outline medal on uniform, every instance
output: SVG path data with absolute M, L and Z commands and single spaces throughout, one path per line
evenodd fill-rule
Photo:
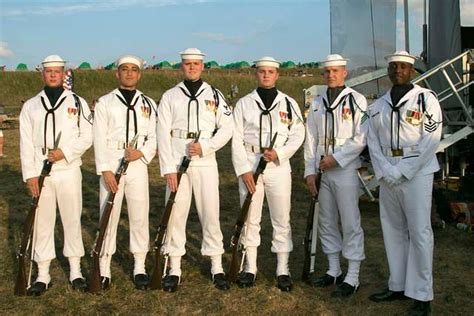
M 71 108 L 70 106 L 67 110 L 68 114 L 68 118 L 71 119 L 75 117 L 77 112 L 77 109 L 75 108 Z
M 415 111 L 411 110 L 407 110 L 406 113 L 406 121 L 412 125 L 415 126 L 419 126 L 421 123 L 422 112 Z
M 289 123 L 288 117 L 288 113 L 286 112 L 280 111 L 279 113 L 280 119 L 283 124 L 288 125 Z
M 216 112 L 217 108 L 216 110 L 216 104 L 214 100 L 205 100 L 205 105 L 207 106 L 207 110 L 211 112 Z
M 342 114 L 343 120 L 351 120 L 352 118 L 352 114 L 350 108 L 344 107 L 342 109 Z
M 148 118 L 150 117 L 150 108 L 142 105 L 141 107 L 142 115 L 143 117 Z

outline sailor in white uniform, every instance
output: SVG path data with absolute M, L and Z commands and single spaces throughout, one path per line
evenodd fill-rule
M 305 173 L 306 183 L 312 195 L 316 194 L 317 190 L 315 182 L 318 168 L 323 171 L 319 193 L 320 210 L 319 215 L 319 231 L 323 252 L 328 256 L 329 268 L 325 275 L 313 280 L 313 285 L 319 287 L 325 287 L 336 283 L 340 284 L 332 294 L 333 297 L 348 297 L 357 291 L 359 284 L 359 273 L 361 261 L 365 259 L 364 250 L 364 235 L 361 227 L 360 212 L 358 207 L 359 193 L 359 186 L 358 169 L 361 165 L 359 155 L 366 145 L 367 119 L 367 102 L 365 97 L 351 88 L 345 86 L 347 60 L 338 54 L 328 55 L 322 65 L 324 69 L 324 78 L 328 88 L 322 95 L 316 97 L 310 107 L 307 122 L 307 135 L 305 143 Z M 340 265 L 340 252 L 348 261 L 348 272 L 344 277 Z M 340 220 L 342 232 L 338 229 Z
M 391 89 L 371 106 L 368 137 L 368 144 L 372 161 L 376 176 L 380 181 L 380 216 L 390 273 L 387 289 L 370 297 L 374 302 L 391 301 L 408 297 L 415 300 L 410 313 L 418 315 L 426 315 L 430 313 L 430 302 L 433 298 L 433 278 L 432 274 L 433 252 L 433 234 L 430 220 L 432 196 L 433 173 L 440 169 L 435 154 L 439 145 L 442 131 L 442 112 L 436 96 L 432 91 L 410 83 L 411 76 L 414 72 L 413 66 L 415 58 L 403 50 L 387 57 L 389 77 L 393 84 Z
M 226 144 L 232 136 L 232 112 L 221 92 L 201 79 L 201 74 L 204 68 L 203 59 L 204 55 L 199 49 L 190 48 L 180 53 L 182 61 L 181 68 L 184 75 L 184 80 L 165 92 L 162 96 L 158 110 L 157 133 L 161 175 L 165 177 L 167 182 L 167 199 L 171 191 L 175 192 L 178 188 L 177 173 L 184 156 L 191 156 L 191 162 L 186 173 L 182 175 L 169 222 L 167 239 L 164 246 L 163 251 L 169 258 L 170 269 L 163 281 L 163 291 L 172 292 L 177 290 L 181 274 L 181 257 L 185 254 L 186 232 L 186 224 L 193 194 L 202 230 L 203 237 L 200 254 L 211 257 L 211 274 L 215 287 L 221 290 L 228 290 L 229 286 L 224 274 L 221 257 L 224 252 L 223 243 L 223 236 L 220 228 L 219 215 L 219 178 L 216 157 L 216 152 Z M 194 140 L 200 131 L 200 136 L 196 143 Z
M 41 295 L 48 289 L 51 278 L 49 273 L 50 261 L 56 257 L 54 243 L 54 229 L 56 218 L 56 205 L 58 205 L 64 232 L 64 242 L 63 255 L 68 258 L 70 267 L 70 275 L 69 279 L 74 289 L 85 290 L 87 285 L 80 268 L 80 259 L 84 254 L 84 250 L 81 231 L 82 193 L 81 157 L 92 144 L 92 122 L 89 108 L 85 100 L 68 90 L 63 90 L 64 67 L 66 62 L 59 55 L 49 55 L 42 63 L 42 77 L 45 87 L 39 94 L 24 103 L 20 116 L 20 154 L 23 178 L 33 196 L 37 197 L 39 193 L 38 179 L 45 159 L 53 163 L 50 175 L 45 179 L 36 213 L 33 241 L 33 260 L 37 263 L 38 271 L 36 281 L 29 289 L 28 295 Z M 54 149 L 57 138 L 59 141 L 58 146 Z
M 253 193 L 252 201 L 242 237 L 242 243 L 245 248 L 245 266 L 239 277 L 238 283 L 240 287 L 249 287 L 254 285 L 257 271 L 257 248 L 260 244 L 260 225 L 264 196 L 266 196 L 270 211 L 273 233 L 271 251 L 277 254 L 277 267 L 276 272 L 278 287 L 283 291 L 291 291 L 292 285 L 288 263 L 289 255 L 293 248 L 290 220 L 291 198 L 291 168 L 289 160 L 302 144 L 304 140 L 304 125 L 299 107 L 295 100 L 275 88 L 279 75 L 278 71 L 280 63 L 271 57 L 264 57 L 256 61 L 256 77 L 259 87 L 239 100 L 234 110 L 234 130 L 232 142 L 232 158 L 235 171 L 239 179 L 239 187 L 240 201 L 242 205 L 248 191 Z M 253 176 L 262 155 L 268 163 L 264 172 L 259 178 L 257 183 L 254 183 Z M 277 134 L 276 142 L 273 149 L 268 149 L 272 139 Z
M 127 55 L 116 60 L 117 67 L 116 76 L 119 82 L 119 88 L 99 98 L 95 106 L 94 123 L 94 142 L 96 169 L 97 173 L 100 177 L 100 198 L 101 216 L 105 208 L 109 192 L 116 192 L 114 204 L 108 226 L 100 259 L 100 268 L 103 289 L 107 289 L 110 285 L 111 275 L 111 259 L 116 250 L 116 240 L 117 230 L 124 194 L 126 198 L 130 230 L 130 250 L 134 257 L 134 267 L 133 271 L 135 287 L 142 290 L 147 288 L 149 278 L 145 270 L 145 263 L 146 255 L 149 249 L 149 194 L 148 165 L 156 155 L 156 103 L 136 88 L 141 76 L 141 70 L 143 66 L 143 60 L 137 56 Z M 123 156 L 129 161 L 128 169 L 118 184 L 115 179 L 115 173 Z M 139 134 L 136 148 L 128 147 L 129 142 Z

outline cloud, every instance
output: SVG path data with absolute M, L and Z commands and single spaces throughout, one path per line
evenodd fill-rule
M 41 16 L 59 14 L 65 15 L 70 14 L 75 14 L 85 12 L 98 12 L 113 11 L 130 7 L 149 8 L 156 7 L 182 5 L 197 4 L 210 2 L 212 0 L 106 0 L 99 2 L 90 0 L 86 1 L 75 1 L 77 0 L 67 2 L 43 5 L 14 6 L 8 7 L 6 4 L 3 8 L 1 15 L 5 17 L 9 17 L 32 16 L 32 15 Z
M 0 57 L 4 58 L 8 58 L 14 56 L 14 54 L 8 47 L 8 43 L 6 42 L 0 41 Z
M 197 33 L 193 33 L 193 35 L 197 36 L 204 39 L 215 42 L 217 42 L 234 45 L 240 45 L 244 43 L 243 39 L 239 37 L 233 37 L 225 36 L 225 35 L 221 33 L 203 32 L 199 32 Z

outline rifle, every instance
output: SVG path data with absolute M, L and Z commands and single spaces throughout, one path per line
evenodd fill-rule
M 101 291 L 100 258 L 101 251 L 104 243 L 105 235 L 110 217 L 114 204 L 114 200 L 116 193 L 109 192 L 105 208 L 100 219 L 99 223 L 99 227 L 96 234 L 96 238 L 92 249 L 90 254 L 93 259 L 92 271 L 90 275 L 90 281 L 88 289 L 89 292 L 95 294 Z M 129 164 L 129 161 L 122 157 L 118 168 L 115 174 L 115 178 L 117 185 L 120 183 L 121 176 L 125 174 Z M 135 147 L 137 143 L 139 134 L 136 134 L 129 144 L 128 143 L 129 147 Z
M 175 201 L 175 199 L 179 186 L 182 175 L 186 172 L 191 160 L 189 156 L 184 156 L 177 175 L 177 187 L 176 191 L 172 192 L 171 191 L 157 229 L 157 234 L 153 244 L 153 251 L 155 255 L 155 262 L 149 286 L 151 290 L 161 289 L 162 285 L 161 282 L 166 268 L 166 264 L 168 257 L 168 255 L 161 252 L 163 246 L 165 242 L 168 224 Z M 194 139 L 194 143 L 197 143 L 200 137 L 201 131 L 199 131 Z M 163 263 L 163 258 L 165 259 Z
M 307 217 L 305 236 L 303 241 L 304 249 L 304 260 L 302 276 L 302 281 L 309 281 L 310 274 L 314 272 L 314 267 L 316 250 L 317 240 L 317 235 L 319 212 L 319 202 L 318 198 L 322 174 L 321 170 L 319 169 L 316 177 L 316 187 L 318 191 L 314 197 L 313 195 Z
M 43 160 L 43 166 L 38 180 L 39 192 L 38 196 L 32 198 L 30 209 L 23 226 L 22 239 L 17 252 L 18 266 L 18 274 L 14 289 L 14 294 L 18 296 L 23 296 L 27 295 L 27 290 L 31 283 L 32 253 L 33 255 L 34 248 L 32 244 L 34 235 L 36 212 L 41 194 L 45 178 L 50 174 L 53 165 L 54 164 L 47 159 Z M 28 256 L 30 259 L 30 272 L 27 278 L 26 274 L 26 260 Z M 54 142 L 54 149 L 58 148 L 59 143 L 61 136 L 61 132 L 60 132 Z
M 237 281 L 237 276 L 241 266 L 238 259 L 239 254 L 240 239 L 243 227 L 246 223 L 250 207 L 252 200 L 253 193 L 248 192 L 245 198 L 244 202 L 241 207 L 239 216 L 234 227 L 234 233 L 231 239 L 230 245 L 232 249 L 232 257 L 230 266 L 227 278 L 229 282 L 234 283 Z M 261 155 L 258 165 L 254 174 L 253 175 L 253 179 L 256 186 L 259 177 L 264 171 L 268 162 Z M 272 150 L 277 139 L 278 133 L 275 133 L 271 141 L 270 145 L 269 150 Z M 241 259 L 241 264 L 245 257 L 245 252 Z

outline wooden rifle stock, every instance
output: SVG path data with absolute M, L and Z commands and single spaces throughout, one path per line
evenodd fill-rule
M 99 222 L 99 228 L 96 235 L 96 239 L 91 253 L 93 260 L 92 270 L 90 274 L 89 281 L 88 292 L 95 294 L 100 292 L 102 289 L 101 283 L 100 266 L 100 256 L 102 249 L 106 231 L 107 230 L 110 217 L 114 204 L 114 200 L 116 193 L 110 192 L 107 200 L 106 205 Z M 124 157 L 120 160 L 120 164 L 115 174 L 115 179 L 118 186 L 122 175 L 124 175 L 128 167 L 129 163 Z M 138 133 L 132 140 L 129 145 L 131 147 L 135 147 L 138 140 Z
M 14 294 L 18 296 L 23 296 L 27 295 L 28 280 L 26 270 L 26 258 L 29 257 L 30 261 L 33 260 L 32 255 L 34 250 L 32 244 L 34 231 L 36 212 L 43 187 L 45 178 L 50 174 L 53 164 L 46 159 L 43 162 L 43 166 L 38 180 L 39 194 L 38 196 L 32 198 L 31 207 L 23 226 L 22 239 L 17 253 L 18 265 L 18 274 L 14 289 Z M 57 149 L 61 136 L 62 132 L 60 132 L 54 142 L 54 149 Z
M 234 283 L 237 281 L 238 274 L 240 269 L 239 258 L 239 249 L 241 233 L 246 221 L 247 221 L 248 214 L 252 200 L 253 193 L 248 192 L 240 210 L 239 216 L 234 227 L 234 234 L 232 235 L 230 245 L 232 249 L 232 257 L 227 278 L 229 282 Z M 259 163 L 253 176 L 254 182 L 256 186 L 259 177 L 264 171 L 267 165 L 267 161 L 265 161 L 263 156 L 261 156 Z M 276 132 L 271 141 L 269 149 L 273 149 L 275 143 L 278 135 Z
M 167 231 L 169 221 L 173 207 L 175 202 L 175 198 L 177 193 L 182 175 L 186 172 L 191 160 L 187 155 L 183 159 L 178 171 L 177 178 L 177 187 L 176 191 L 170 193 L 165 208 L 164 212 L 160 220 L 160 224 L 159 224 L 156 237 L 154 241 L 153 249 L 155 262 L 150 281 L 149 285 L 150 289 L 154 290 L 163 288 L 161 283 L 163 276 L 164 264 L 163 262 L 164 256 L 161 252 L 161 249 L 165 242 L 165 238 Z M 198 142 L 201 132 L 199 131 L 194 139 L 194 143 Z

